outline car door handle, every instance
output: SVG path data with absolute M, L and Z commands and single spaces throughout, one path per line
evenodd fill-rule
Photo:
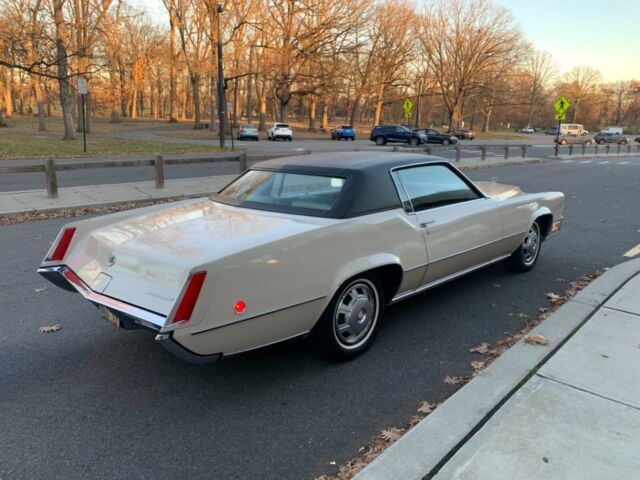
M 426 228 L 430 225 L 436 222 L 434 221 L 436 220 L 428 220 L 430 221 L 421 222 L 420 225 L 421 228 Z

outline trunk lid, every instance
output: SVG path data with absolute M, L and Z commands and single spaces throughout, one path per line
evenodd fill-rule
M 146 215 L 130 218 L 90 231 L 69 254 L 67 264 L 95 291 L 163 315 L 168 315 L 176 302 L 190 273 L 217 259 L 272 242 L 287 236 L 292 236 L 327 225 L 333 220 L 327 219 L 253 210 L 235 207 L 201 199 L 181 203 Z

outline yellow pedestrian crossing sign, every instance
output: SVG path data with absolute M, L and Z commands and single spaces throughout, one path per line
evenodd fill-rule
M 564 113 L 559 113 L 555 114 L 555 120 L 560 121 L 565 120 L 566 118 L 566 114 Z
M 563 114 L 568 110 L 571 105 L 571 103 L 563 96 L 562 96 L 554 103 L 554 107 L 558 114 Z
M 413 103 L 409 98 L 406 98 L 403 104 L 404 112 L 405 110 L 405 115 L 407 114 L 411 114 L 412 109 L 414 104 Z

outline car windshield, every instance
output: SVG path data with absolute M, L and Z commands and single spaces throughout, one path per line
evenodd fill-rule
M 332 208 L 345 183 L 345 178 L 328 176 L 256 170 L 250 170 L 230 184 L 217 194 L 216 198 L 221 200 L 228 199 L 239 200 L 242 207 L 297 213 L 296 210 L 308 210 L 322 212 L 329 212 Z
M 251 125 L 242 125 L 241 128 L 247 130 L 255 130 L 256 128 L 255 126 Z
M 347 129 L 351 129 L 354 128 L 350 125 L 342 125 L 340 128 L 347 130 Z

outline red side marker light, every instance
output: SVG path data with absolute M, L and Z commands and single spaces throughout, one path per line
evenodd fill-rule
M 235 303 L 234 308 L 234 312 L 239 315 L 245 313 L 246 309 L 246 304 L 243 300 L 239 300 Z
M 64 257 L 69 247 L 73 237 L 76 231 L 75 227 L 64 229 L 56 246 L 51 256 L 46 260 L 53 261 L 61 261 Z
M 206 272 L 193 273 L 189 278 L 188 283 L 182 298 L 172 322 L 175 323 L 185 321 L 189 321 L 194 309 L 206 276 Z

